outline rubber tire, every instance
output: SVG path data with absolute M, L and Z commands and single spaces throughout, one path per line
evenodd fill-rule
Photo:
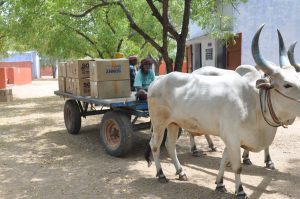
M 80 132 L 81 124 L 81 115 L 79 107 L 76 101 L 72 99 L 70 99 L 66 101 L 64 107 L 64 120 L 67 131 L 71 134 L 77 134 Z
M 100 142 L 101 144 L 105 149 L 108 154 L 112 156 L 119 157 L 125 156 L 130 150 L 132 146 L 132 141 L 133 137 L 132 133 L 133 133 L 131 122 L 128 117 L 129 116 L 119 111 L 110 111 L 105 113 L 102 119 L 100 126 Z M 107 128 L 108 122 L 113 122 L 118 128 L 119 129 L 120 141 L 117 147 L 111 147 L 106 138 L 105 129 Z

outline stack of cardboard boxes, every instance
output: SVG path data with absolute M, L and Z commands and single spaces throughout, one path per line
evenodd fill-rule
M 130 78 L 129 63 L 128 59 L 105 59 L 101 60 L 90 61 L 90 68 L 91 90 L 91 96 L 95 98 L 115 98 L 128 97 L 131 95 L 130 82 Z
M 90 77 L 89 66 L 89 61 L 91 60 L 78 60 L 74 61 L 71 61 L 70 64 L 71 71 L 70 72 L 70 77 L 72 77 L 72 86 L 71 84 L 72 89 L 72 93 L 76 95 L 83 96 L 90 96 L 90 80 L 89 75 Z
M 67 75 L 66 70 L 66 64 L 68 63 L 64 62 L 60 62 L 62 63 L 59 63 L 58 70 L 58 79 L 59 91 L 66 92 L 66 79 Z
M 61 73 L 60 77 L 59 78 L 59 90 L 63 92 L 71 93 L 75 95 L 84 96 L 90 96 L 90 89 L 89 68 L 89 61 L 91 60 L 74 60 L 76 61 L 61 62 L 59 66 L 59 74 Z
M 97 60 L 79 60 L 60 63 L 59 68 L 59 91 L 66 92 L 81 96 L 91 96 L 94 98 L 115 98 L 128 97 L 131 95 L 130 82 L 130 78 L 129 63 L 128 59 L 101 59 Z

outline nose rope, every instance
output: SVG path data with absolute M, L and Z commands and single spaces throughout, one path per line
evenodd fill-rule
M 268 120 L 266 116 L 264 111 L 263 110 L 263 104 L 266 104 L 266 100 L 267 101 L 265 97 L 265 99 L 261 99 L 263 98 L 263 92 L 267 92 L 267 90 L 259 89 L 260 106 L 261 112 L 264 119 L 266 123 L 273 127 L 278 127 L 282 125 L 278 124 L 274 124 L 270 121 Z
M 280 120 L 277 116 L 273 108 L 272 103 L 270 91 L 272 89 L 268 89 L 266 90 L 261 89 L 259 90 L 260 104 L 261 110 L 263 117 L 267 124 L 268 124 L 273 127 L 278 127 L 282 126 L 283 128 L 287 128 L 287 124 L 284 124 L 289 121 L 284 122 L 280 121 Z M 264 111 L 263 110 L 263 103 L 267 103 L 270 115 L 273 121 L 273 122 L 269 121 L 266 116 Z M 265 99 L 262 99 L 263 95 L 262 96 L 263 92 L 266 92 L 266 96 Z M 273 124 L 274 121 L 275 124 Z M 275 90 L 277 91 L 276 88 Z
M 283 123 L 285 122 L 280 121 L 275 112 L 272 105 L 270 90 L 265 91 L 267 92 L 267 102 L 270 114 L 274 122 L 280 126 L 285 127 L 283 128 L 287 128 L 287 125 Z
M 276 89 L 274 90 L 283 96 L 298 103 L 300 103 L 300 99 L 296 99 L 288 96 L 279 91 L 279 90 Z
M 298 103 L 300 103 L 300 99 L 298 99 L 288 96 L 271 86 L 272 87 L 261 89 L 263 88 L 259 89 L 260 105 L 262 114 L 264 119 L 269 125 L 273 127 L 277 127 L 281 126 L 285 128 L 287 128 L 288 124 L 287 125 L 288 121 L 284 122 L 280 121 L 275 112 L 272 105 L 271 95 L 270 91 L 274 88 L 275 91 L 284 97 Z M 267 103 L 271 118 L 275 124 L 272 124 L 267 118 L 264 111 L 263 110 L 263 105 L 265 105 Z M 270 84 L 271 84 L 272 80 L 270 76 L 266 76 L 265 78 L 267 79 Z M 266 96 L 263 100 L 263 92 L 266 92 Z

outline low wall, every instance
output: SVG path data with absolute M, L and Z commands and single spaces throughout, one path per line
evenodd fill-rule
M 12 84 L 16 84 L 18 85 L 30 83 L 32 82 L 32 62 L 28 61 L 23 61 L 25 62 L 0 62 L 0 68 L 4 68 L 5 69 L 6 77 L 6 83 Z M 1 79 L 5 77 L 0 77 Z

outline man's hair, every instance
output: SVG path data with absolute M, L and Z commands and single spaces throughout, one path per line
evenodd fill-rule
M 148 58 L 146 58 L 141 61 L 141 65 L 140 68 L 143 68 L 144 65 L 152 65 L 153 63 L 152 59 Z
M 129 56 L 129 61 L 137 61 L 137 56 Z
M 129 64 L 136 64 L 137 62 L 137 56 L 129 56 Z

